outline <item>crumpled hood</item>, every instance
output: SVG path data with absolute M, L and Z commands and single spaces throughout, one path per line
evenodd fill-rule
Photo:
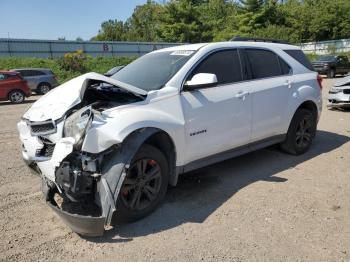
M 88 85 L 89 80 L 106 83 L 119 87 L 138 96 L 146 96 L 147 92 L 141 89 L 97 73 L 87 73 L 68 81 L 52 90 L 34 103 L 25 113 L 23 117 L 31 121 L 45 121 L 49 119 L 56 120 L 60 118 L 71 108 L 81 102 L 86 89 Z
M 350 76 L 345 76 L 347 77 L 344 77 L 335 81 L 333 85 L 333 86 L 338 87 L 344 86 L 346 85 L 350 85 Z

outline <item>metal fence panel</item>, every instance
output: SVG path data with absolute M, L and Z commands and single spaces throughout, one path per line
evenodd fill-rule
M 177 43 L 155 43 L 133 42 L 114 42 L 108 41 L 104 42 L 90 41 L 71 41 L 49 40 L 38 40 L 16 39 L 6 39 L 0 38 L 0 57 L 8 57 L 12 56 L 21 57 L 30 57 L 53 58 L 61 57 L 66 53 L 76 51 L 80 49 L 85 53 L 92 56 L 139 56 L 152 51 L 181 44 Z
M 321 55 L 323 54 L 327 54 L 333 51 L 337 53 L 345 52 L 349 52 L 350 50 L 350 39 L 343 39 L 339 40 L 332 40 L 328 41 L 312 42 L 300 44 L 302 49 L 305 53 L 313 53 Z

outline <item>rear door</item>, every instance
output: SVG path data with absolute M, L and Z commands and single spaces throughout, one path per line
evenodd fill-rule
M 217 86 L 181 92 L 181 101 L 185 119 L 185 128 L 187 145 L 186 156 L 186 163 L 191 162 L 195 160 L 207 157 L 248 143 L 250 138 L 251 124 L 251 111 L 250 86 L 243 83 L 242 69 L 240 57 L 237 49 L 217 51 L 209 55 L 194 69 L 186 80 L 190 80 L 195 74 L 202 73 L 211 73 L 217 76 L 218 82 Z
M 252 88 L 252 133 L 251 142 L 262 140 L 280 134 L 283 129 L 284 123 L 283 117 L 289 97 L 292 95 L 293 83 L 291 72 L 291 68 L 285 61 L 272 51 L 264 49 L 251 48 L 245 49 L 247 62 L 250 66 L 251 74 L 251 79 L 254 84 Z
M 21 70 L 19 71 L 25 80 L 27 80 L 28 85 L 30 89 L 35 91 L 37 89 L 38 85 L 41 81 L 41 78 L 46 75 L 42 72 L 37 70 Z

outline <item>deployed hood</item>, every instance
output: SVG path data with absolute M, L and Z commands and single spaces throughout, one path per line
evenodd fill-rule
M 56 120 L 62 117 L 66 111 L 81 102 L 87 87 L 90 81 L 110 84 L 125 90 L 137 96 L 146 96 L 147 92 L 141 89 L 97 73 L 87 73 L 64 83 L 51 91 L 42 97 L 32 105 L 24 115 L 23 117 L 31 121 L 45 121 L 51 119 Z
M 346 76 L 346 77 L 339 79 L 334 82 L 333 86 L 338 87 L 349 85 L 350 85 L 350 76 Z

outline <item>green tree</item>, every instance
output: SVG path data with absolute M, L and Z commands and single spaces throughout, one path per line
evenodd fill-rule
M 101 28 L 99 31 L 98 35 L 92 38 L 91 40 L 100 41 L 122 41 L 126 40 L 126 30 L 125 26 L 123 22 L 118 20 L 109 20 L 107 21 L 106 21 L 101 24 Z
M 160 17 L 160 25 L 158 31 L 159 37 L 165 41 L 174 42 L 187 42 L 191 43 L 207 41 L 211 38 L 205 35 L 209 28 L 206 27 L 201 21 L 200 17 L 200 13 L 197 7 L 198 3 L 194 3 L 190 0 L 171 0 L 166 4 L 164 9 Z
M 126 35 L 127 40 L 132 41 L 155 41 L 159 40 L 157 33 L 159 26 L 160 20 L 159 22 L 159 17 L 163 9 L 163 6 L 153 1 L 148 0 L 146 4 L 137 6 L 134 11 L 131 17 L 126 22 L 128 29 Z

